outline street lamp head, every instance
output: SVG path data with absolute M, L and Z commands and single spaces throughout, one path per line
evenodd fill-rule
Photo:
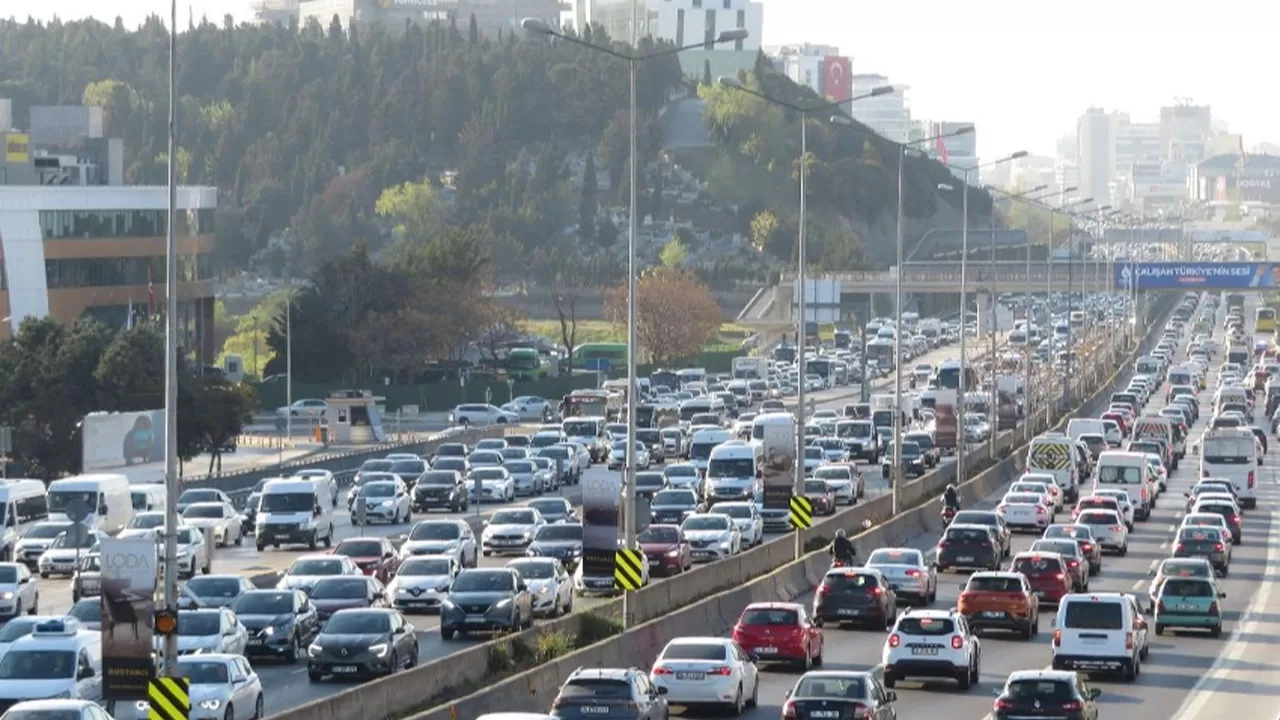
M 716 39 L 717 43 L 735 42 L 747 39 L 749 36 L 749 31 L 744 28 L 737 28 L 720 32 Z
M 974 126 L 965 126 L 951 132 L 950 135 L 951 137 L 973 134 L 975 130 Z
M 1048 189 L 1049 186 L 1046 184 L 1042 184 L 1032 188 L 1026 192 L 1029 194 L 1040 192 Z
M 1063 188 L 1060 192 L 1064 194 L 1067 193 L 1076 192 L 1079 188 L 1076 186 L 1068 186 L 1070 187 Z
M 537 18 L 530 17 L 522 19 L 520 24 L 522 29 L 532 33 L 547 35 L 551 35 L 555 34 L 555 30 L 544 20 Z
M 939 190 L 946 191 L 951 191 L 955 190 L 955 186 L 947 183 L 939 183 L 937 187 Z
M 854 121 L 848 117 L 843 115 L 833 115 L 829 118 L 832 124 L 850 127 L 854 126 Z
M 890 84 L 886 86 L 879 86 L 870 91 L 869 96 L 872 97 L 876 97 L 891 94 L 895 92 L 896 88 Z
M 743 84 L 738 79 L 730 76 L 720 76 L 717 81 L 720 86 L 723 87 L 737 89 L 743 89 Z
M 1018 151 L 1010 155 L 1009 158 L 1011 160 L 1015 160 L 1023 158 L 1029 155 L 1028 151 L 1022 150 L 1024 151 Z

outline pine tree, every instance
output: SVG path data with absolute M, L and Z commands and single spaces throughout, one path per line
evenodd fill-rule
M 476 16 L 473 12 L 470 16 L 468 35 L 468 42 L 471 47 L 476 47 L 479 43 L 479 31 Z
M 598 185 L 594 153 L 589 150 L 585 163 L 583 176 L 579 209 L 579 221 L 578 234 L 584 240 L 594 240 L 596 235 L 595 221 L 598 210 Z
M 704 61 L 702 85 L 713 85 L 713 78 L 709 58 Z

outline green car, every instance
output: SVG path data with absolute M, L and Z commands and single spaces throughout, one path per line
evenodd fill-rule
M 1222 634 L 1222 610 L 1218 600 L 1226 597 L 1213 579 L 1194 577 L 1171 577 L 1164 582 L 1159 592 L 1155 606 L 1155 633 L 1160 636 L 1166 629 L 1175 628 L 1208 629 L 1214 638 Z

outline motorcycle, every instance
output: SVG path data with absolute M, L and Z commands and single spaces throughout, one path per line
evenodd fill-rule
M 955 518 L 958 512 L 957 508 L 944 506 L 941 511 L 941 516 L 945 526 L 949 526 Z

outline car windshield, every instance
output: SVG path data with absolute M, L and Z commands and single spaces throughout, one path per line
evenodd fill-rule
M 990 541 L 990 533 L 983 529 L 973 528 L 949 528 L 945 537 L 948 542 L 967 543 L 982 543 Z
M 896 630 L 904 634 L 919 636 L 936 636 L 951 635 L 955 629 L 954 622 L 948 618 L 938 618 L 927 616 L 916 616 L 912 615 L 900 619 Z
M 334 577 L 322 580 L 310 591 L 309 596 L 313 599 L 319 600 L 326 599 L 358 599 L 366 597 L 368 582 L 362 577 Z
M 665 485 L 665 477 L 660 473 L 656 473 L 645 472 L 636 474 L 636 487 L 660 488 Z
M 346 540 L 338 544 L 333 553 L 337 555 L 345 555 L 351 557 L 377 557 L 382 555 L 382 545 L 380 541 L 374 540 Z
M 921 449 L 928 449 L 933 447 L 933 441 L 932 437 L 924 433 L 912 433 L 904 436 L 904 451 L 912 443 L 916 444 Z
M 866 681 L 859 677 L 847 675 L 837 676 L 806 674 L 800 680 L 792 694 L 792 698 L 833 699 L 843 700 L 851 698 L 860 700 L 866 697 Z
M 415 486 L 438 485 L 455 485 L 457 476 L 451 471 L 431 471 L 424 474 L 416 481 Z
M 704 516 L 694 516 L 687 519 L 683 526 L 686 531 L 721 531 L 729 529 L 730 525 L 730 520 L 726 517 Z
M 1014 494 L 1005 495 L 1004 502 L 1008 504 L 1028 504 L 1035 505 L 1041 503 L 1041 496 L 1035 494 L 1025 493 L 1018 493 Z
M 651 502 L 651 507 L 662 506 L 690 507 L 696 504 L 696 498 L 694 492 L 690 490 L 664 490 L 657 493 Z
M 697 471 L 696 467 L 688 465 L 670 466 L 664 470 L 665 474 L 669 477 L 693 477 L 697 475 Z
M 1194 561 L 1176 560 L 1167 560 L 1161 565 L 1160 574 L 1164 576 L 1189 577 L 1210 577 L 1211 569 L 1207 563 L 1201 560 Z
M 1081 525 L 1051 525 L 1044 533 L 1042 537 L 1047 539 L 1056 538 L 1065 538 L 1074 540 L 1083 539 L 1092 539 L 1093 536 L 1091 528 Z
M 321 632 L 325 634 L 352 635 L 376 635 L 389 633 L 391 628 L 390 616 L 382 612 L 341 611 L 333 615 L 326 623 Z
M 660 658 L 664 660 L 722 661 L 726 658 L 727 648 L 725 644 L 717 643 L 704 643 L 683 642 L 666 646 Z
M 871 553 L 867 560 L 868 565 L 904 565 L 921 566 L 923 562 L 919 552 L 913 550 L 881 549 Z
M 587 698 L 597 698 L 603 700 L 628 701 L 632 699 L 632 687 L 627 681 L 602 678 L 578 678 L 568 682 L 560 691 L 560 696 L 564 698 L 573 698 L 577 702 L 582 702 Z
M 80 534 L 73 534 L 69 532 L 65 532 L 56 538 L 50 547 L 69 549 L 73 548 L 80 549 L 88 549 L 98 542 L 98 538 L 94 532 L 87 532 Z
M 129 527 L 133 529 L 152 529 L 162 527 L 166 521 L 163 513 L 145 513 L 136 515 L 130 522 Z
M 531 474 L 535 472 L 536 468 L 532 462 L 527 460 L 506 461 L 503 466 L 509 473 L 516 474 Z
M 1056 557 L 1038 556 L 1020 556 L 1015 559 L 1012 565 L 1013 570 L 1029 576 L 1062 571 L 1062 562 Z
M 999 523 L 998 517 L 993 513 L 982 511 L 960 511 L 953 520 L 953 524 L 984 525 L 996 527 Z
M 1097 602 L 1086 600 L 1072 600 L 1067 603 L 1063 624 L 1064 627 L 1076 630 L 1123 630 L 1123 612 L 1119 602 Z
M 382 459 L 368 460 L 361 465 L 359 473 L 380 472 L 390 472 L 395 463 L 393 461 Z
M 1009 683 L 1004 694 L 1021 705 L 1028 703 L 1035 703 L 1038 708 L 1042 702 L 1047 706 L 1064 706 L 1075 701 L 1075 693 L 1071 683 L 1057 680 L 1016 680 Z
M 394 483 L 378 481 L 379 482 L 370 482 L 363 485 L 359 494 L 364 497 L 393 497 L 396 493 L 396 487 Z
M 311 512 L 317 502 L 314 493 L 291 492 L 287 493 L 274 493 L 264 494 L 261 498 L 259 510 L 264 513 L 294 513 Z
M 218 502 L 222 500 L 217 490 L 187 490 L 182 493 L 179 498 L 178 503 L 184 505 L 206 502 Z
M 524 561 L 513 561 L 507 565 L 518 572 L 522 578 L 536 580 L 541 580 L 555 577 L 558 561 L 545 562 L 530 560 Z
M 714 512 L 726 515 L 732 518 L 739 519 L 747 519 L 752 517 L 752 506 L 748 505 L 728 505 L 722 504 L 715 507 Z
M 1038 540 L 1031 545 L 1031 551 L 1036 552 L 1052 552 L 1074 557 L 1080 553 L 1079 547 L 1074 541 L 1068 540 Z
M 1216 591 L 1212 584 L 1204 580 L 1188 578 L 1171 578 L 1164 583 L 1162 590 L 1163 595 L 1186 597 L 1211 598 L 1216 597 Z
M 477 468 L 471 472 L 471 478 L 484 481 L 499 481 L 507 479 L 508 474 L 505 469 L 498 467 L 488 467 L 486 468 Z
M 419 475 L 427 470 L 426 461 L 420 460 L 405 460 L 395 461 L 391 466 L 389 470 L 390 472 L 403 475 Z
M 709 463 L 707 473 L 709 477 L 742 478 L 749 478 L 755 476 L 755 462 L 751 459 L 726 459 L 712 458 Z M 818 457 L 822 457 L 822 449 L 817 447 Z
M 203 577 L 196 577 L 186 582 L 186 588 L 192 593 L 199 597 L 212 598 L 230 598 L 238 595 L 242 588 L 239 580 L 235 578 Z
M 82 600 L 74 604 L 68 614 L 84 623 L 97 623 L 101 621 L 101 599 L 96 597 Z
M 829 492 L 830 490 L 826 482 L 820 479 L 815 480 L 806 480 L 804 484 L 804 492 L 807 494 L 814 494 L 823 495 Z
M 739 623 L 743 625 L 768 626 L 796 626 L 799 622 L 799 614 L 796 610 L 783 608 L 748 608 L 743 614 Z
M 533 525 L 536 521 L 536 511 L 532 510 L 518 510 L 502 510 L 494 512 L 490 520 L 490 525 L 501 525 L 505 524 L 514 525 Z
M 514 579 L 511 573 L 503 571 L 473 571 L 462 572 L 454 582 L 453 591 L 457 593 L 474 592 L 513 592 L 515 588 Z
M 569 510 L 564 500 L 556 498 L 533 500 L 528 503 L 528 507 L 538 510 L 544 517 L 549 515 L 558 516 L 566 514 Z
M 183 514 L 183 518 L 221 518 L 223 515 L 223 509 L 221 505 L 212 505 L 198 504 L 187 507 Z
M 814 474 L 815 479 L 824 480 L 842 480 L 847 481 L 851 479 L 851 470 L 846 467 L 824 467 L 818 469 Z
M 537 534 L 535 539 L 541 541 L 581 541 L 583 538 L 583 526 L 578 524 L 557 524 L 555 525 L 545 525 Z
M 25 649 L 21 650 L 9 650 L 0 661 L 0 679 L 9 680 L 41 680 L 70 678 L 74 673 L 76 665 L 76 652 L 71 650 L 50 650 Z
M 446 470 L 462 472 L 467 470 L 467 461 L 464 457 L 451 456 L 446 457 L 439 457 L 433 462 L 433 467 L 440 470 Z
M 179 612 L 178 634 L 184 636 L 211 636 L 220 634 L 220 612 Z
M 411 541 L 433 541 L 458 539 L 461 533 L 461 529 L 456 523 L 450 522 L 423 522 L 415 526 L 411 531 L 407 539 Z
M 32 618 L 24 618 L 20 617 L 7 621 L 0 629 L 0 643 L 10 643 L 22 637 L 29 635 L 36 624 L 42 621 Z
M 404 562 L 398 570 L 397 577 L 423 576 L 441 576 L 451 574 L 452 564 L 449 558 L 445 557 L 438 558 L 412 558 Z
M 641 543 L 656 544 L 675 544 L 679 542 L 679 529 L 668 526 L 651 526 L 637 536 L 637 541 Z
M 823 579 L 823 585 L 829 588 L 840 590 L 861 591 L 870 591 L 879 587 L 879 582 L 876 576 L 865 573 L 850 572 L 828 573 Z
M 1022 581 L 1017 578 L 1002 576 L 974 576 L 969 579 L 966 589 L 970 591 L 985 592 L 1023 592 Z
M 238 616 L 251 615 L 279 615 L 293 612 L 293 596 L 291 592 L 275 591 L 251 591 L 241 594 L 230 607 Z
M 299 559 L 290 566 L 287 574 L 298 576 L 324 576 L 341 574 L 343 570 L 343 562 L 337 559 L 321 558 Z
M 1099 476 L 1098 480 L 1100 483 L 1113 484 L 1118 484 L 1137 485 L 1142 483 L 1142 469 L 1138 467 L 1124 466 L 1124 467 L 1109 465 L 1105 465 L 1100 467 L 1098 472 Z
M 178 672 L 193 685 L 226 685 L 229 681 L 229 673 L 227 664 L 219 661 L 206 661 L 182 659 L 178 663 Z
M 70 523 L 42 523 L 32 527 L 28 532 L 25 537 L 35 539 L 48 539 L 55 538 L 63 533 L 70 527 Z
M 1200 526 L 1195 527 L 1186 527 L 1181 530 L 1179 540 L 1186 542 L 1219 542 L 1221 538 L 1217 529 Z
M 1081 512 L 1077 519 L 1078 524 L 1091 525 L 1114 525 L 1120 523 L 1114 511 L 1106 511 L 1090 510 Z

